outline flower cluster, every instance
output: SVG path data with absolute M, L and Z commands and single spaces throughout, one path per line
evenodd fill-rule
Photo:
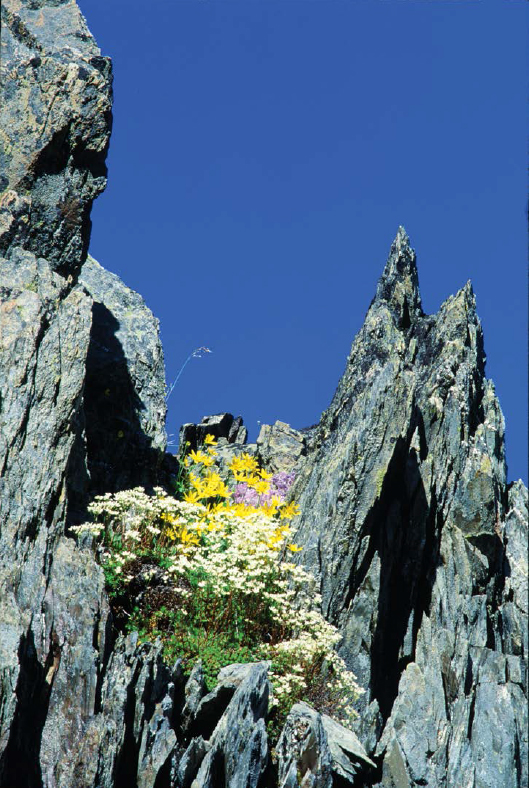
M 301 548 L 292 541 L 291 519 L 297 512 L 297 506 L 284 500 L 293 480 L 293 474 L 268 474 L 248 453 L 234 458 L 230 465 L 234 485 L 226 484 L 215 469 L 215 440 L 208 435 L 205 450 L 191 452 L 186 459 L 188 490 L 181 501 L 157 487 L 153 496 L 138 488 L 96 498 L 89 510 L 95 521 L 74 529 L 103 540 L 102 559 L 110 589 L 122 602 L 142 578 L 141 605 L 130 602 L 129 627 L 138 629 L 143 638 L 161 637 L 165 644 L 167 656 L 181 656 L 187 669 L 200 656 L 212 682 L 219 668 L 231 662 L 267 659 L 272 662 L 271 677 L 274 693 L 271 705 L 284 713 L 295 700 L 317 698 L 345 722 L 351 721 L 352 703 L 361 690 L 334 649 L 340 637 L 335 627 L 326 622 L 320 611 L 321 599 L 310 574 L 287 557 Z
M 274 500 L 285 501 L 288 492 L 293 483 L 295 476 L 294 472 L 288 473 L 284 471 L 273 474 L 269 474 L 268 487 L 263 492 L 259 492 L 251 481 L 242 481 L 237 484 L 234 490 L 233 498 L 235 502 L 242 503 L 252 507 L 257 507 L 270 504 Z

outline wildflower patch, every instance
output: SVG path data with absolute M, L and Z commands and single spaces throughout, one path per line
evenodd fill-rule
M 98 496 L 88 509 L 94 521 L 73 528 L 80 535 L 88 533 L 101 542 L 99 552 L 116 618 L 126 630 L 138 630 L 141 640 L 161 639 L 167 661 L 181 658 L 188 673 L 197 659 L 201 659 L 209 688 L 214 686 L 219 669 L 231 663 L 270 660 L 270 676 L 273 688 L 270 722 L 275 731 L 293 703 L 304 699 L 348 725 L 354 716 L 353 703 L 361 691 L 355 679 L 335 650 L 341 635 L 320 614 L 321 601 L 312 575 L 291 560 L 292 554 L 302 549 L 293 540 L 291 520 L 298 512 L 296 504 L 285 502 L 294 474 L 269 474 L 248 453 L 234 458 L 230 465 L 231 478 L 226 484 L 215 469 L 215 439 L 208 435 L 204 450 L 193 451 L 186 457 L 178 489 L 184 491 L 180 500 L 158 487 L 151 496 L 140 488 Z

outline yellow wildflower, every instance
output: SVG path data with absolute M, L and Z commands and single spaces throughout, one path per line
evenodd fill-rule
M 261 505 L 261 510 L 268 516 L 274 516 L 277 512 L 277 505 L 276 505 L 270 501 L 271 502 L 266 502 L 262 504 Z
M 208 433 L 205 437 L 204 442 L 205 445 L 209 446 L 213 446 L 217 445 L 217 441 L 213 435 Z
M 301 512 L 299 507 L 296 503 L 292 502 L 284 507 L 280 510 L 280 515 L 282 519 L 285 518 L 291 519 L 292 517 L 296 516 Z
M 209 497 L 219 496 L 227 498 L 232 494 L 226 485 L 222 480 L 218 473 L 209 472 L 205 479 L 205 486 L 202 491 L 202 497 L 208 498 Z
M 228 467 L 232 473 L 236 474 L 242 472 L 245 468 L 244 464 L 239 456 L 235 456 L 232 460 Z
M 249 471 L 256 471 L 258 467 L 258 463 L 257 463 L 256 459 L 247 453 L 243 453 L 241 460 L 244 468 Z
M 202 450 L 196 451 L 192 450 L 189 455 L 193 461 L 193 462 L 198 463 L 203 463 L 205 459 L 206 460 L 210 460 L 209 459 L 208 455 L 201 451 Z
M 257 470 L 259 475 L 262 479 L 267 480 L 271 479 L 273 476 L 273 474 L 263 469 Z
M 184 500 L 185 502 L 194 504 L 198 503 L 200 499 L 200 497 L 199 493 L 195 491 L 196 492 L 188 492 L 184 494 Z
M 244 471 L 232 471 L 236 482 L 245 482 L 246 480 L 246 475 Z
M 179 536 L 180 541 L 186 546 L 195 545 L 199 545 L 199 540 L 196 534 L 191 534 L 185 527 L 181 532 Z
M 294 552 L 298 552 L 302 550 L 302 547 L 299 546 L 293 543 L 294 544 L 288 544 L 287 546 L 290 551 Z
M 267 545 L 269 549 L 278 550 L 280 545 L 283 540 L 283 536 L 282 535 L 275 532 L 274 534 L 269 541 Z
M 253 507 L 249 507 L 243 503 L 237 503 L 226 507 L 228 511 L 238 517 L 246 517 L 250 513 L 254 511 Z
M 224 498 L 228 498 L 231 496 L 231 492 L 224 482 L 221 482 L 221 483 L 217 488 L 215 493 L 216 495 Z

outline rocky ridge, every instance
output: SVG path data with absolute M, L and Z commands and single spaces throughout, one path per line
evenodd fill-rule
M 400 228 L 363 327 L 354 342 L 333 402 L 316 427 L 299 432 L 280 422 L 264 426 L 256 446 L 249 446 L 271 470 L 297 470 L 294 496 L 301 506 L 297 540 L 305 548 L 298 556 L 320 581 L 325 615 L 343 631 L 341 652 L 367 691 L 359 703 L 357 731 L 351 732 L 302 703 L 293 707 L 274 754 L 270 750 L 264 723 L 269 690 L 266 664 L 225 668 L 214 691 L 207 693 L 199 664 L 186 681 L 179 664 L 164 665 L 158 644 L 138 646 L 136 637 L 117 634 L 104 589 L 104 578 L 89 546 L 79 548 L 67 530 L 83 516 L 87 500 L 96 493 L 165 482 L 175 464 L 165 453 L 165 378 L 157 322 L 138 295 L 87 255 L 92 201 L 106 185 L 105 159 L 111 127 L 111 64 L 102 57 L 74 0 L 5 0 L 2 4 L 2 92 L 0 146 L 0 788 L 255 786 L 330 788 L 334 786 L 521 788 L 527 784 L 527 491 L 521 482 L 507 486 L 502 413 L 485 370 L 482 333 L 469 283 L 432 317 L 422 312 L 415 255 L 404 230 Z M 186 440 L 198 443 L 210 430 L 224 439 L 223 459 L 246 444 L 243 422 L 226 414 L 186 428 Z

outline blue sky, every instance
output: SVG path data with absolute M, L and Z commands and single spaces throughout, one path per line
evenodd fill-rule
M 417 252 L 423 308 L 430 313 L 471 278 L 484 330 L 488 377 L 493 378 L 506 419 L 509 478 L 527 477 L 526 141 L 527 7 L 522 0 L 149 0 L 80 0 L 80 5 L 103 53 L 113 58 L 115 74 L 114 128 L 108 160 L 110 185 L 94 206 L 91 254 L 142 294 L 160 321 L 169 383 L 193 348 L 208 346 L 214 353 L 189 362 L 169 402 L 168 433 L 177 434 L 180 423 L 225 410 L 242 415 L 254 440 L 260 423 L 283 420 L 298 428 L 316 423 L 335 392 L 352 340 L 362 323 L 399 223 L 404 225 Z

